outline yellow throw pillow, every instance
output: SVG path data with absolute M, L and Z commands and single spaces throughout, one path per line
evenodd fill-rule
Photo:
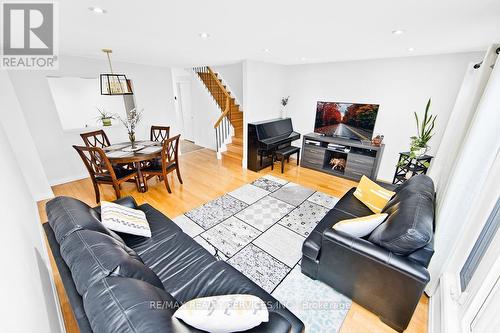
M 395 193 L 384 188 L 374 182 L 367 177 L 363 175 L 353 195 L 358 199 L 364 204 L 372 211 L 375 213 L 380 213 L 384 207 L 391 198 Z
M 356 218 L 344 220 L 337 222 L 333 227 L 333 229 L 345 232 L 355 237 L 363 237 L 369 234 L 383 222 L 389 214 L 384 213 L 382 214 L 375 214 L 363 217 Z

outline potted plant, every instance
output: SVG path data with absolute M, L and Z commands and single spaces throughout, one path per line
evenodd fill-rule
M 286 116 L 285 109 L 288 103 L 289 99 L 290 96 L 286 97 L 282 97 L 281 102 L 282 107 L 281 112 L 281 118 L 286 118 Z
M 127 117 L 124 119 L 119 116 L 118 117 L 119 121 L 120 120 L 127 130 L 129 137 L 130 142 L 131 142 L 133 147 L 134 147 L 135 139 L 135 128 L 142 118 L 142 114 L 143 110 L 139 111 L 138 112 L 136 108 L 132 108 L 127 114 Z
M 115 117 L 113 114 L 109 113 L 103 108 L 96 107 L 99 113 L 99 115 L 97 118 L 102 124 L 104 126 L 111 126 L 112 124 L 111 120 L 116 118 Z
M 417 129 L 417 135 L 410 137 L 410 151 L 409 153 L 410 161 L 421 156 L 425 155 L 428 149 L 428 143 L 432 137 L 434 133 L 433 132 L 435 125 L 435 121 L 438 115 L 434 115 L 429 114 L 429 111 L 431 103 L 431 99 L 429 99 L 427 103 L 425 111 L 424 116 L 421 122 L 420 121 L 417 113 L 415 111 L 414 113 Z M 400 163 L 405 164 L 404 161 Z M 424 165 L 429 163 L 425 162 Z

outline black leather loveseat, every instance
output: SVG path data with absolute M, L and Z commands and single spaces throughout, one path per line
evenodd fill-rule
M 333 229 L 332 226 L 339 221 L 374 214 L 353 195 L 354 188 L 347 192 L 336 205 L 319 223 L 303 244 L 302 272 L 312 278 L 322 281 L 379 316 L 382 321 L 398 331 L 403 331 L 408 325 L 425 287 L 429 280 L 429 273 L 426 269 L 433 254 L 433 241 L 435 193 L 432 180 L 424 175 L 414 177 L 396 189 L 390 189 L 396 192 L 382 212 L 389 213 L 388 218 L 367 237 L 357 238 Z
M 46 207 L 49 221 L 43 225 L 48 241 L 81 332 L 162 332 L 166 333 L 201 332 L 186 325 L 171 315 L 182 302 L 201 297 L 228 294 L 252 294 L 262 299 L 269 307 L 270 321 L 246 332 L 270 332 L 297 333 L 305 331 L 303 323 L 265 291 L 224 261 L 219 261 L 186 234 L 172 221 L 148 204 L 138 206 L 131 197 L 121 198 L 117 203 L 144 211 L 151 227 L 152 237 L 148 238 L 115 233 L 101 225 L 99 208 L 94 209 L 82 202 L 68 197 L 58 197 L 48 202 Z

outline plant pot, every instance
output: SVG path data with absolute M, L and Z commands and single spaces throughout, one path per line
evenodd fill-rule
M 103 126 L 110 126 L 112 125 L 111 118 L 103 118 L 102 121 Z
M 418 149 L 415 153 L 417 157 L 421 157 L 421 156 L 425 155 L 428 150 L 428 149 L 427 145 L 426 147 L 422 147 Z

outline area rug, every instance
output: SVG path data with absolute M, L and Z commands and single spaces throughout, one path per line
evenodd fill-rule
M 271 294 L 305 323 L 307 333 L 337 333 L 351 305 L 351 300 L 321 282 L 313 280 L 301 273 L 300 264 L 302 243 L 316 225 L 337 202 L 338 198 L 268 175 L 213 200 L 174 219 L 176 224 L 219 259 L 226 261 Z

